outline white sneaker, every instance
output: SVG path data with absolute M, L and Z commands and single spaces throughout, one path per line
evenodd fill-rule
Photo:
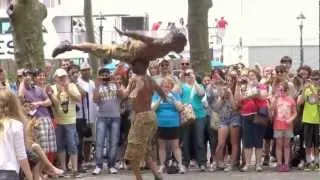
M 119 171 L 115 168 L 113 167 L 112 166 L 109 170 L 111 174 L 117 174 L 118 172 Z
M 217 166 L 216 162 L 212 162 L 209 167 L 210 167 L 209 170 L 211 172 L 213 172 L 217 170 Z
M 92 173 L 94 175 L 100 175 L 102 170 L 100 167 L 96 167 Z
M 180 165 L 179 168 L 179 174 L 185 174 L 186 172 L 186 167 L 185 169 L 184 165 Z
M 164 173 L 165 167 L 164 165 L 161 165 L 158 170 L 158 173 L 162 173 L 160 174 Z
M 300 170 L 303 170 L 305 165 L 305 163 L 302 159 L 298 165 L 298 169 Z

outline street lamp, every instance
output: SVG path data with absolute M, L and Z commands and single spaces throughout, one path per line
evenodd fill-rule
M 103 15 L 101 11 L 99 14 L 99 17 L 95 19 L 97 20 L 100 20 L 100 24 L 99 29 L 100 35 L 99 33 L 100 37 L 100 44 L 103 44 L 103 27 L 104 29 L 103 24 L 103 20 L 107 20 L 106 19 Z
M 304 54 L 303 45 L 303 23 L 304 19 L 305 19 L 307 18 L 303 15 L 302 11 L 301 13 L 297 18 L 298 21 L 300 21 L 299 30 L 300 28 L 300 65 L 301 67 L 304 63 L 304 56 L 303 52 Z

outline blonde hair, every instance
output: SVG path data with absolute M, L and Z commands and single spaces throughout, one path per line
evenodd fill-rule
M 161 81 L 161 86 L 166 83 L 169 83 L 171 86 L 171 90 L 175 85 L 175 81 L 170 77 L 166 77 L 162 79 L 164 80 Z
M 0 91 L 0 136 L 1 138 L 4 131 L 4 122 L 10 120 L 10 119 L 14 119 L 20 121 L 24 124 L 25 120 L 25 117 L 22 111 L 22 107 L 20 102 L 18 98 L 14 93 L 9 90 L 5 88 L 1 88 Z

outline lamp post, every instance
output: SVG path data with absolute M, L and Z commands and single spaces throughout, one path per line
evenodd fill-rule
M 306 20 L 306 18 L 303 14 L 302 12 L 297 18 L 298 21 L 300 21 L 299 30 L 300 28 L 300 65 L 301 67 L 304 63 L 304 57 L 303 42 L 303 22 L 305 18 Z
M 103 27 L 104 29 L 103 24 L 103 20 L 107 20 L 106 19 L 103 15 L 101 11 L 99 14 L 99 17 L 95 19 L 97 20 L 100 20 L 99 32 L 100 34 L 99 33 L 100 37 L 100 44 L 103 44 Z

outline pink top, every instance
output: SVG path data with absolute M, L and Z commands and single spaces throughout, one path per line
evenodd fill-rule
M 294 99 L 292 97 L 288 96 L 283 96 L 285 97 L 280 97 L 277 99 L 276 106 L 276 114 L 274 118 L 274 130 L 288 130 L 293 128 L 291 122 L 290 124 L 286 122 L 289 118 L 291 118 L 296 107 L 296 103 Z

